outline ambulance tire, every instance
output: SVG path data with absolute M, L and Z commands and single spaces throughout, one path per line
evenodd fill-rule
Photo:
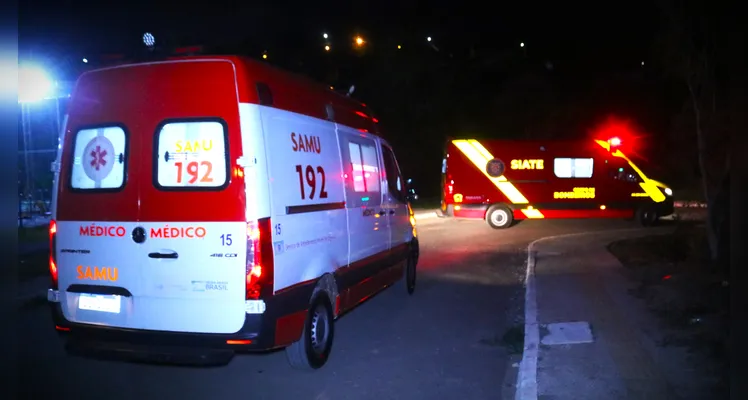
M 419 254 L 418 242 L 414 238 L 405 266 L 405 284 L 407 292 L 410 296 L 414 293 L 416 285 L 417 271 L 417 265 Z
M 293 368 L 305 370 L 313 370 L 321 368 L 327 361 L 331 353 L 334 336 L 334 317 L 331 302 L 325 291 L 319 291 L 312 301 L 308 310 L 301 338 L 285 348 L 288 361 Z
M 489 225 L 490 226 L 495 229 L 505 229 L 511 227 L 514 221 L 513 218 L 513 212 L 506 206 L 502 204 L 497 204 L 490 206 L 486 213 L 486 220 Z
M 636 214 L 636 220 L 641 226 L 646 227 L 654 226 L 658 221 L 658 216 L 656 211 L 654 207 L 648 206 L 643 206 L 638 208 Z

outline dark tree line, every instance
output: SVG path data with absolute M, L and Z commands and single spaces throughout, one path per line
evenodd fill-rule
M 716 3 L 664 1 L 659 3 L 664 15 L 665 23 L 656 43 L 656 51 L 662 56 L 661 60 L 664 72 L 675 82 L 681 96 L 682 107 L 679 113 L 673 116 L 674 124 L 671 139 L 678 144 L 679 155 L 690 159 L 697 168 L 690 168 L 699 181 L 701 190 L 708 205 L 707 236 L 711 259 L 716 264 L 726 269 L 729 252 L 729 211 L 730 177 L 733 163 L 730 137 L 742 134 L 736 123 L 742 113 L 744 105 L 737 95 L 735 84 L 739 74 L 746 73 L 733 68 L 738 63 L 745 50 L 738 43 L 740 31 L 731 19 L 731 11 L 720 7 Z

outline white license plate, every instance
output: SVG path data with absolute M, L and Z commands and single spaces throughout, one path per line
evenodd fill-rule
M 79 299 L 78 309 L 85 310 L 114 313 L 120 313 L 121 305 L 121 296 L 115 295 L 104 295 L 84 294 L 80 294 Z

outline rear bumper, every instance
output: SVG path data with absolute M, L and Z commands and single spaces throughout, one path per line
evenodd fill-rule
M 227 363 L 236 352 L 264 351 L 286 346 L 300 337 L 308 303 L 314 288 L 313 281 L 278 295 L 267 301 L 265 313 L 259 314 L 245 314 L 244 324 L 240 330 L 231 334 L 214 334 L 141 330 L 74 323 L 66 319 L 59 302 L 48 302 L 57 331 L 67 338 L 66 349 L 71 354 L 84 356 L 110 358 L 120 358 L 138 361 L 206 365 Z
M 451 204 L 453 216 L 457 218 L 470 218 L 481 219 L 485 218 L 486 211 L 488 210 L 489 206 L 488 204 L 469 204 L 462 203 L 458 204 Z

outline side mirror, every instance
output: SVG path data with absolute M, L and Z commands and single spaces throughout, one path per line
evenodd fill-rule
M 414 201 L 418 199 L 418 194 L 417 194 L 413 184 L 412 179 L 407 179 L 406 184 L 406 196 L 409 202 L 410 201 Z

